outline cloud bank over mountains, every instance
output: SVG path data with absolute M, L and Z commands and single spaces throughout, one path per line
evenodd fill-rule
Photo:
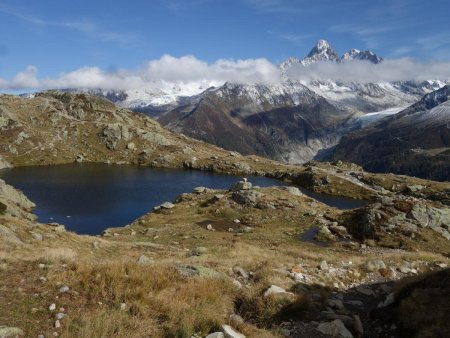
M 328 62 L 317 62 L 307 67 L 304 67 L 300 65 L 292 67 L 287 74 L 292 79 L 308 81 L 311 80 L 330 80 L 346 82 L 376 83 L 402 81 L 409 81 L 444 80 L 450 79 L 450 62 L 419 62 L 409 58 L 401 58 L 399 59 L 384 60 L 381 64 L 374 64 L 368 61 L 352 60 L 340 63 Z
M 165 55 L 158 59 L 149 61 L 138 69 L 133 71 L 122 69 L 111 71 L 105 71 L 98 67 L 85 67 L 50 78 L 39 78 L 37 68 L 31 65 L 10 79 L 3 79 L 0 73 L 0 89 L 4 91 L 14 90 L 78 88 L 89 89 L 107 89 L 125 90 L 154 87 L 161 83 L 187 84 L 192 83 L 209 83 L 213 85 L 220 85 L 225 82 L 246 83 L 278 84 L 282 79 L 279 67 L 265 58 L 241 60 L 234 60 L 220 59 L 212 63 L 205 62 L 191 55 L 183 56 L 178 58 L 169 55 Z M 403 81 L 446 80 L 450 79 L 450 62 L 421 62 L 406 58 L 387 60 L 377 65 L 364 61 L 349 61 L 340 63 L 330 62 L 317 62 L 307 67 L 296 65 L 287 70 L 287 75 L 293 80 L 305 81 L 316 80 L 329 80 L 347 82 L 384 82 Z

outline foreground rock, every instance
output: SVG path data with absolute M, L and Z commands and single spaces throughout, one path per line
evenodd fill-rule
M 19 328 L 15 327 L 11 327 L 5 326 L 0 325 L 0 338 L 12 338 L 24 336 L 24 332 Z

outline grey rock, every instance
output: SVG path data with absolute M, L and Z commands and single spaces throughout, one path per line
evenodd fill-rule
M 342 310 L 344 309 L 344 305 L 342 300 L 336 299 L 328 299 L 327 301 L 327 305 L 333 308 L 340 309 L 338 310 Z
M 368 260 L 364 265 L 365 270 L 368 272 L 373 272 L 377 271 L 381 269 L 386 269 L 386 267 L 385 263 L 381 260 Z
M 70 288 L 68 286 L 64 286 L 59 289 L 59 293 L 66 293 L 70 291 Z
M 323 323 L 322 323 L 318 325 L 317 330 L 322 333 L 328 335 L 335 337 L 353 338 L 353 336 L 350 331 L 346 328 L 342 321 L 338 319 L 335 320 L 331 322 Z
M 384 301 L 378 304 L 378 308 L 381 308 L 386 307 L 394 303 L 395 299 L 395 295 L 394 293 L 390 293 L 385 299 Z
M 304 196 L 304 195 L 299 188 L 290 186 L 286 186 L 288 187 L 282 187 L 280 188 L 286 191 L 290 194 L 296 196 Z
M 328 268 L 329 268 L 327 263 L 324 259 L 322 262 L 321 260 L 320 266 L 319 266 L 321 270 L 328 270 Z
M 222 328 L 225 338 L 245 338 L 246 336 L 239 332 L 233 329 L 231 326 L 227 325 L 222 325 Z
M 4 243 L 8 243 L 16 245 L 23 245 L 23 243 L 13 230 L 12 230 L 5 226 L 0 224 L 0 241 L 2 241 Z
M 57 313 L 55 316 L 56 319 L 59 320 L 63 320 L 61 319 L 65 318 L 66 315 L 63 313 Z
M 43 240 L 43 235 L 39 233 L 32 233 L 32 237 L 36 240 L 41 241 Z
M 235 265 L 232 269 L 235 274 L 240 276 L 245 279 L 248 279 L 249 277 L 249 275 L 242 267 Z
M 216 278 L 220 278 L 224 276 L 223 274 L 212 269 L 205 267 L 197 265 L 177 264 L 176 266 L 175 264 L 175 269 L 182 275 L 186 277 L 197 277 Z
M 199 194 L 205 192 L 207 189 L 205 187 L 201 186 L 199 187 L 197 187 L 193 189 L 193 193 L 195 193 Z
M 197 247 L 193 248 L 190 252 L 190 256 L 200 256 L 206 253 L 207 252 L 207 248 L 205 247 Z
M 117 145 L 118 141 L 122 139 L 122 130 L 119 124 L 110 124 L 104 128 L 101 134 L 102 137 L 105 143 L 107 148 L 114 151 Z
M 0 338 L 11 338 L 19 336 L 24 336 L 24 331 L 17 327 L 10 327 L 2 325 L 0 325 Z
M 205 338 L 223 338 L 225 337 L 223 333 L 224 332 L 216 332 L 212 333 L 206 336 Z
M 155 263 L 154 262 L 154 260 L 144 255 L 142 255 L 137 259 L 136 263 L 142 265 L 146 265 Z
M 240 181 L 235 183 L 234 183 L 230 189 L 230 191 L 231 191 L 250 190 L 252 187 L 252 183 L 250 182 L 244 181 Z
M 267 297 L 275 295 L 290 296 L 294 296 L 294 294 L 290 292 L 288 292 L 284 289 L 280 287 L 275 285 L 271 285 L 264 293 L 264 297 Z
M 251 190 L 244 190 L 242 191 L 237 191 L 233 193 L 231 197 L 236 203 L 246 205 L 252 205 L 250 206 L 256 205 L 256 204 L 261 197 L 265 195 L 257 191 Z
M 159 208 L 162 209 L 171 209 L 175 207 L 175 205 L 173 203 L 169 202 L 164 202 L 163 204 L 159 205 Z

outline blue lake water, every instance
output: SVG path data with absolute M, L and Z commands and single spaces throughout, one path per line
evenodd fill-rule
M 242 177 L 215 174 L 210 172 L 146 168 L 148 167 L 110 165 L 104 164 L 67 164 L 69 165 L 23 167 L 0 170 L 0 177 L 13 186 L 20 189 L 37 205 L 34 211 L 40 222 L 48 223 L 53 222 L 64 224 L 67 229 L 82 234 L 100 234 L 105 228 L 123 226 L 148 212 L 155 206 L 167 201 L 172 201 L 180 194 L 184 192 L 191 192 L 194 187 L 201 186 L 218 189 L 226 189 Z M 303 192 L 316 198 L 329 205 L 345 209 L 359 207 L 362 202 L 349 199 L 317 194 L 304 190 Z M 273 186 L 286 185 L 286 183 L 269 178 L 254 176 L 247 176 L 254 185 L 265 186 Z

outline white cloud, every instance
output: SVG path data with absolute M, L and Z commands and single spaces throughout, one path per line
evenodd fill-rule
M 26 67 L 26 69 L 16 74 L 14 77 L 7 86 L 12 89 L 30 88 L 34 88 L 39 87 L 39 80 L 37 79 L 37 75 L 38 69 L 34 66 L 30 65 Z M 0 84 L 1 86 L 1 81 Z
M 52 88 L 119 89 L 153 88 L 157 82 L 182 83 L 206 82 L 223 83 L 227 81 L 239 83 L 260 83 L 271 84 L 278 83 L 280 79 L 280 74 L 277 66 L 265 59 L 230 60 L 220 59 L 212 63 L 205 62 L 190 55 L 178 58 L 168 55 L 164 55 L 159 59 L 146 62 L 142 67 L 135 71 L 122 70 L 110 71 L 105 71 L 97 67 L 85 67 L 66 73 L 61 74 L 54 78 L 37 79 L 37 67 L 30 66 L 24 71 L 20 72 L 10 81 L 0 81 L 0 89 L 45 89 Z
M 399 58 L 401 59 L 386 60 L 382 63 L 377 65 L 371 63 L 367 61 L 351 61 L 342 63 L 318 62 L 308 67 L 304 67 L 300 66 L 291 68 L 288 75 L 294 79 L 306 81 L 314 79 L 329 80 L 348 82 L 354 81 L 366 83 L 372 82 L 374 83 L 400 81 L 423 81 L 432 79 L 437 80 L 445 80 L 450 79 L 450 62 L 418 62 L 408 58 Z
M 122 69 L 111 71 L 105 71 L 98 67 L 85 67 L 50 78 L 37 78 L 37 67 L 29 66 L 9 80 L 0 77 L 0 89 L 7 90 L 53 89 L 72 88 L 95 89 L 111 89 L 124 90 L 141 88 L 158 89 L 162 85 L 208 83 L 212 85 L 219 85 L 225 82 L 276 84 L 280 82 L 280 72 L 278 66 L 265 59 L 230 60 L 220 59 L 212 63 L 207 62 L 190 55 L 177 58 L 169 55 L 165 55 L 158 59 L 149 61 L 136 70 L 132 71 Z M 324 80 L 333 80 L 347 82 L 353 81 L 362 82 L 422 81 L 431 79 L 442 80 L 450 79 L 450 62 L 420 62 L 407 58 L 386 60 L 377 65 L 364 61 L 350 61 L 342 63 L 319 62 L 307 67 L 299 66 L 289 69 L 288 76 L 294 80 L 307 81 L 315 79 Z

